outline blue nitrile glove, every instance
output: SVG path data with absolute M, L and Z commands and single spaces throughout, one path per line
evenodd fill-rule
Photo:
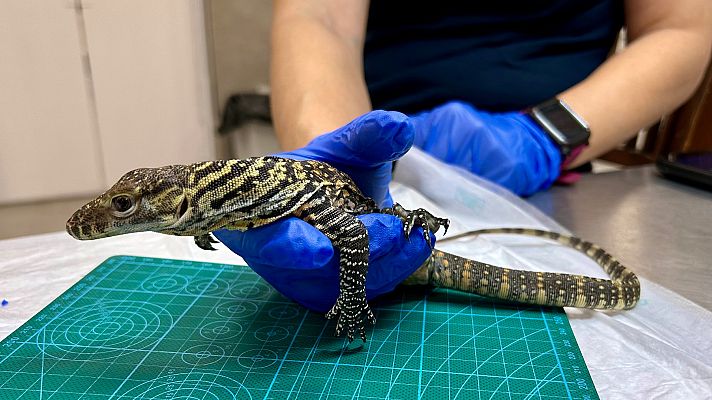
M 538 125 L 526 115 L 518 113 L 489 113 L 477 110 L 468 104 L 460 102 L 449 102 L 430 111 L 411 117 L 416 133 L 414 144 L 430 154 L 448 163 L 461 166 L 477 175 L 501 185 L 522 196 L 530 195 L 549 187 L 559 176 L 562 159 L 558 147 Z
M 234 252 L 243 257 L 250 267 L 284 295 L 313 310 L 326 312 L 333 306 L 339 293 L 339 273 L 338 258 L 328 238 L 311 225 L 293 216 L 270 224 L 244 232 L 223 230 L 215 232 L 215 236 Z M 309 159 L 324 161 L 349 174 L 366 194 L 376 200 L 380 206 L 389 206 L 393 203 L 387 188 L 391 179 L 392 161 L 402 156 L 411 147 L 414 135 L 413 127 L 406 116 L 395 112 L 373 111 L 330 133 L 318 137 L 301 149 L 276 155 L 283 157 L 302 160 Z M 404 238 L 401 220 L 393 216 L 381 214 L 369 214 L 358 217 L 368 229 L 370 254 L 366 285 L 367 299 L 390 291 L 418 268 L 430 254 L 430 248 L 420 234 L 413 232 L 410 241 Z

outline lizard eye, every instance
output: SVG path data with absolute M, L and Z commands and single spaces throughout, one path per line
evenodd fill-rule
M 123 217 L 127 216 L 132 213 L 135 208 L 136 204 L 134 198 L 128 195 L 122 194 L 123 195 L 118 195 L 112 198 L 111 202 L 112 212 L 115 216 L 119 217 Z

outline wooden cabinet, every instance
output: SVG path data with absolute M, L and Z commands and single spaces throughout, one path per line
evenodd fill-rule
M 215 124 L 212 111 L 202 2 L 195 0 L 121 0 L 12 0 L 0 2 L 0 204 L 93 194 L 102 190 L 130 168 L 192 162 L 214 158 L 215 148 L 213 133 Z

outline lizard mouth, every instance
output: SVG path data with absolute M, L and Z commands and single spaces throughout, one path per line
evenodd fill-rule
M 83 210 L 80 209 L 72 215 L 66 223 L 66 230 L 69 235 L 78 240 L 92 240 L 116 235 L 108 222 L 101 218 L 95 218 L 94 213 L 87 213 Z
M 95 232 L 89 227 L 84 226 L 73 218 L 71 218 L 66 225 L 66 230 L 69 235 L 78 240 L 89 240 L 103 238 L 109 236 L 107 233 Z
M 78 218 L 77 213 L 74 213 L 69 219 L 66 224 L 66 230 L 69 235 L 76 239 L 81 240 L 85 239 L 81 225 L 80 219 Z

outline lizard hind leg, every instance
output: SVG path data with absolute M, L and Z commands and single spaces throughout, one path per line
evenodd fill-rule
M 327 319 L 337 319 L 336 336 L 340 336 L 345 331 L 349 342 L 353 341 L 354 335 L 357 331 L 362 340 L 366 342 L 365 326 L 364 319 L 375 324 L 375 317 L 367 302 L 365 286 L 369 252 L 368 243 L 368 233 L 364 225 L 355 217 L 346 212 L 327 203 L 325 198 L 315 198 L 302 206 L 295 212 L 296 216 L 311 224 L 328 237 L 339 252 L 339 295 L 334 305 L 326 315 Z
M 442 226 L 446 234 L 449 224 L 449 220 L 444 218 L 439 218 L 434 216 L 429 212 L 423 208 L 419 208 L 415 210 L 407 210 L 397 203 L 390 208 L 381 209 L 380 213 L 397 216 L 403 222 L 404 234 L 408 239 L 413 229 L 418 226 L 422 227 L 423 231 L 423 237 L 432 249 L 431 233 L 436 233 Z

